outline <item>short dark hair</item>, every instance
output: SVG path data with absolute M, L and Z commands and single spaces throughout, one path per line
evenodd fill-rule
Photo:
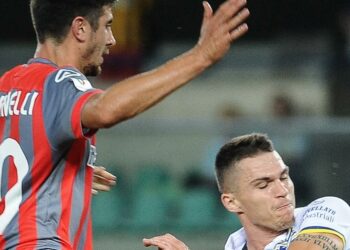
M 109 5 L 113 6 L 118 0 L 30 0 L 30 7 L 33 25 L 39 42 L 42 43 L 48 38 L 52 38 L 58 43 L 62 42 L 67 33 L 71 23 L 75 17 L 80 16 L 86 18 L 94 30 L 96 31 L 98 27 L 98 20 L 102 13 L 103 7 Z
M 224 192 L 225 182 L 225 176 L 228 170 L 232 168 L 237 162 L 246 158 L 255 156 L 263 152 L 273 152 L 274 148 L 273 144 L 266 134 L 257 133 L 253 133 L 234 138 L 221 147 L 216 157 L 215 168 L 218 187 L 220 192 Z

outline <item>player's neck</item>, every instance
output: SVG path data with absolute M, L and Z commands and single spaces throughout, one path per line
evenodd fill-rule
M 48 40 L 43 43 L 38 43 L 34 56 L 34 58 L 44 58 L 49 60 L 60 67 L 65 66 L 71 66 L 80 69 L 79 61 L 77 51 L 78 50 L 65 42 L 61 44 L 58 44 L 51 40 Z
M 244 228 L 246 234 L 248 250 L 262 250 L 278 236 L 282 234 L 283 234 L 283 232 L 279 232 L 263 229 L 254 225 L 249 226 L 245 225 Z

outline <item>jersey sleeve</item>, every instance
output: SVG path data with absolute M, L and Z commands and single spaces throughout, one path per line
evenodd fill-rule
M 51 74 L 46 81 L 43 96 L 44 124 L 45 122 L 46 131 L 51 143 L 58 144 L 51 146 L 56 147 L 61 143 L 71 140 L 88 136 L 93 135 L 95 131 L 84 130 L 81 123 L 81 112 L 84 105 L 89 98 L 93 95 L 101 92 L 101 90 L 95 89 L 92 87 L 89 81 L 83 74 L 76 70 L 71 68 L 63 68 L 65 69 L 60 69 Z
M 325 197 L 316 200 L 308 205 L 305 209 L 300 227 L 299 234 L 316 233 L 327 233 L 331 234 L 336 235 L 342 239 L 344 243 L 344 245 L 350 241 L 350 208 L 348 204 L 340 198 L 332 197 Z

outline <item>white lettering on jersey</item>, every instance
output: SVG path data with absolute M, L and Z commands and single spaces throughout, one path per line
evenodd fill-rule
M 23 101 L 20 105 L 20 100 L 22 95 L 22 91 L 12 91 L 5 95 L 0 96 L 0 117 L 4 117 L 16 115 L 32 115 L 35 103 L 39 94 L 38 92 L 26 93 L 24 97 Z
M 15 185 L 10 188 L 2 199 L 0 196 L 0 203 L 4 203 L 4 209 L 0 216 L 0 235 L 3 234 L 6 227 L 11 221 L 16 214 L 18 213 L 20 204 L 22 200 L 22 183 L 25 176 L 29 170 L 29 165 L 27 160 L 19 144 L 14 140 L 10 138 L 4 140 L 0 146 L 0 181 L 2 177 L 3 168 L 5 160 L 12 155 L 17 172 L 17 176 L 18 180 Z M 0 195 L 1 193 L 1 184 L 0 186 Z
M 78 72 L 72 70 L 66 69 L 60 69 L 56 75 L 55 79 L 56 83 L 59 83 L 68 78 L 69 79 L 73 82 L 74 86 L 79 90 L 84 92 L 90 89 L 92 89 L 92 86 L 90 82 L 86 79 L 81 79 L 82 77 L 82 75 Z
M 33 114 L 33 110 L 35 102 L 38 96 L 38 93 L 36 92 L 34 92 L 32 96 L 30 101 L 30 105 L 28 110 L 28 114 L 31 115 Z

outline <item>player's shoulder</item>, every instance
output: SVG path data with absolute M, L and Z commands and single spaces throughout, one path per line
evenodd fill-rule
M 12 77 L 12 76 L 17 74 L 20 71 L 28 65 L 24 64 L 19 64 L 21 65 L 17 65 L 6 71 L 0 76 L 0 79 L 4 79 L 8 77 Z
M 350 207 L 347 202 L 342 199 L 338 197 L 330 196 L 325 196 L 327 197 L 322 197 L 310 202 L 307 206 L 295 209 L 297 221 L 301 222 L 300 223 L 306 219 L 310 219 L 311 218 L 315 219 L 326 218 L 334 218 L 332 217 L 341 218 L 348 217 L 350 220 Z
M 85 91 L 89 90 L 93 88 L 90 82 L 83 73 L 82 73 L 78 70 L 72 67 L 63 67 L 55 70 L 51 76 L 49 82 L 50 80 L 50 83 L 62 85 L 67 84 L 73 84 L 73 86 L 77 89 L 81 91 Z
M 317 199 L 311 202 L 307 207 L 323 206 L 328 205 L 326 206 L 339 207 L 343 207 L 349 209 L 350 209 L 349 204 L 344 200 L 338 197 L 332 196 L 326 196 Z

